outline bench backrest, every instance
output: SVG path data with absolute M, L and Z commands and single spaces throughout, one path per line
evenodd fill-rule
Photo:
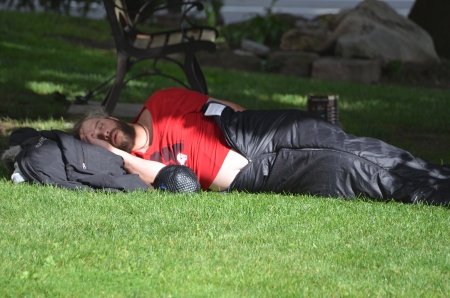
M 201 2 L 189 2 L 181 3 L 187 7 L 180 18 L 180 27 L 177 29 L 159 32 L 141 32 L 137 26 L 147 19 L 155 16 L 158 12 L 169 9 L 168 7 L 158 5 L 159 2 L 154 0 L 147 1 L 137 12 L 132 13 L 137 15 L 132 20 L 124 0 L 103 0 L 107 15 L 118 50 L 129 54 L 129 56 L 135 56 L 137 50 L 148 50 L 182 44 L 191 41 L 197 41 L 210 42 L 212 47 L 218 34 L 215 28 L 204 26 L 197 26 L 189 21 L 186 15 L 187 11 L 191 10 L 192 8 L 203 9 Z M 180 52 L 179 48 L 166 49 L 170 52 Z

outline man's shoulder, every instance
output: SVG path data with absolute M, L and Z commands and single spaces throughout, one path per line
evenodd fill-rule
M 200 103 L 203 105 L 207 100 L 210 96 L 199 93 L 199 92 L 183 88 L 171 87 L 173 88 L 162 89 L 155 92 L 149 98 L 144 106 L 148 109 L 152 110 L 155 106 L 159 108 L 163 103 L 165 107 L 173 108 L 187 105 L 192 105 L 196 103 Z

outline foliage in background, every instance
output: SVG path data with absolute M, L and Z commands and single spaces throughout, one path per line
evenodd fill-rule
M 207 24 L 210 26 L 214 27 L 216 26 L 218 22 L 218 18 L 221 14 L 221 10 L 224 4 L 224 0 L 199 0 L 204 3 L 205 7 L 205 13 L 207 17 Z
M 282 36 L 288 29 L 292 27 L 291 21 L 280 14 L 273 13 L 273 8 L 278 0 L 272 0 L 272 1 L 269 7 L 265 9 L 266 11 L 265 15 L 257 15 L 248 20 L 222 28 L 222 32 L 226 39 L 232 47 L 239 47 L 241 40 L 248 39 L 262 43 L 270 47 L 278 47 Z
M 266 13 L 263 15 L 256 15 L 249 20 L 232 26 L 220 27 L 221 32 L 233 47 L 238 47 L 242 39 L 250 39 L 267 45 L 273 47 L 278 47 L 281 37 L 292 25 L 289 20 L 279 14 L 273 13 L 273 6 L 280 0 L 272 0 L 270 6 L 265 9 Z M 75 6 L 77 11 L 85 17 L 93 5 L 102 5 L 102 0 L 39 0 L 38 5 L 45 11 L 49 11 L 67 15 L 68 16 Z M 206 23 L 210 26 L 218 26 L 219 22 L 218 20 L 221 15 L 221 10 L 224 5 L 224 0 L 197 0 L 204 4 L 204 12 L 206 15 Z M 10 8 L 14 8 L 20 10 L 30 10 L 32 11 L 36 9 L 34 0 L 23 0 L 19 1 L 11 0 L 0 0 L 0 3 L 6 3 Z M 127 7 L 132 17 L 147 0 L 126 0 Z M 177 13 L 181 11 L 180 3 L 184 0 L 155 0 L 159 2 L 167 4 L 171 13 Z
M 77 7 L 78 12 L 82 13 L 82 15 L 86 15 L 91 8 L 93 4 L 100 4 L 103 2 L 100 0 L 39 0 L 37 5 L 45 11 L 50 11 L 64 14 L 68 15 L 73 7 Z M 18 10 L 30 10 L 32 11 L 36 9 L 35 2 L 37 1 L 31 0 L 22 0 L 18 1 L 12 0 L 0 0 L 0 3 L 6 3 L 9 8 L 14 8 Z
M 93 6 L 93 4 L 102 5 L 102 0 L 39 0 L 37 3 L 38 7 L 44 10 L 68 15 L 73 7 L 77 8 L 78 12 L 85 16 Z M 224 4 L 224 0 L 196 0 L 204 3 L 205 7 L 205 11 L 212 23 L 214 26 L 216 17 L 220 15 L 220 11 Z M 6 4 L 10 9 L 25 10 L 29 10 L 33 11 L 37 9 L 35 0 L 0 0 L 0 3 Z M 184 0 L 152 0 L 152 2 L 157 2 L 164 3 L 169 6 L 169 11 L 176 13 L 181 11 L 181 3 Z M 137 12 L 141 6 L 147 2 L 147 0 L 125 0 L 126 4 L 130 11 Z

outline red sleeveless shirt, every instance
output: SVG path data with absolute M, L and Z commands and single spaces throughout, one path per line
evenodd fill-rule
M 166 165 L 172 164 L 185 165 L 191 168 L 198 176 L 202 189 L 206 190 L 216 177 L 230 149 L 220 128 L 212 117 L 206 117 L 200 110 L 210 96 L 180 88 L 171 88 L 155 92 L 147 101 L 138 116 L 134 119 L 133 123 L 137 122 L 143 110 L 148 109 L 152 117 L 153 131 L 153 137 L 151 145 L 145 153 L 137 152 L 131 152 L 136 156 L 141 158 L 160 162 Z

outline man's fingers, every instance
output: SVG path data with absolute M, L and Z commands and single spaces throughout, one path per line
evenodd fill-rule
M 86 132 L 80 129 L 80 140 L 81 140 L 85 142 L 92 143 L 93 138 L 94 140 L 94 136 L 93 132 Z
M 86 134 L 85 137 L 86 141 L 90 143 L 94 143 L 95 142 L 95 138 L 94 138 L 93 134 Z
M 109 142 L 99 139 L 94 136 L 94 134 L 86 134 L 85 136 L 86 142 L 87 142 L 94 145 L 100 146 L 109 150 L 113 150 L 114 148 Z

